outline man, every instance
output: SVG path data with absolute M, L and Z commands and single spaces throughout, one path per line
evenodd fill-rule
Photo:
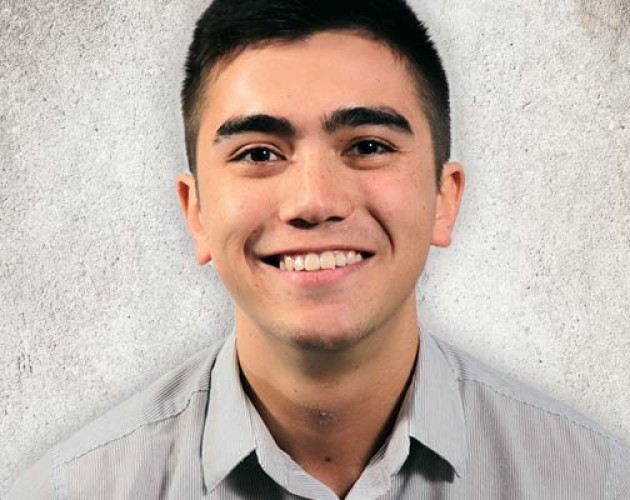
M 423 27 L 403 0 L 254 0 L 216 0 L 200 18 L 189 54 L 182 98 L 191 173 L 178 176 L 177 188 L 199 264 L 212 262 L 235 303 L 235 332 L 51 451 L 17 484 L 10 498 L 150 499 L 257 498 L 624 499 L 630 495 L 630 453 L 618 440 L 568 408 L 497 374 L 417 328 L 415 288 L 431 245 L 448 246 L 464 186 L 463 168 L 450 160 L 448 86 L 440 60 Z

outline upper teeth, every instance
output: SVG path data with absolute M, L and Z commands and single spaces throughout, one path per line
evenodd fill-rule
M 342 267 L 362 261 L 364 257 L 361 253 L 352 250 L 348 251 L 326 251 L 320 254 L 311 253 L 290 256 L 286 255 L 280 257 L 280 269 L 284 271 L 317 271 L 321 269 L 327 269 L 331 270 L 337 267 Z

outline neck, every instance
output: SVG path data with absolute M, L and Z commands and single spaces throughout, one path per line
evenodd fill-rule
M 237 348 L 245 389 L 278 445 L 294 459 L 301 467 L 341 496 L 345 495 L 356 481 L 371 458 L 389 436 L 413 370 L 419 342 L 415 311 L 415 301 L 404 316 L 408 320 L 396 323 L 395 327 L 372 332 L 355 345 L 341 351 L 321 351 L 305 349 L 261 332 L 244 333 L 237 322 Z

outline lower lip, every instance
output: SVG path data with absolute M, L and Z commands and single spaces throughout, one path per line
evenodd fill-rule
M 262 264 L 273 272 L 277 273 L 282 278 L 288 280 L 294 285 L 307 287 L 320 286 L 332 284 L 362 269 L 369 264 L 373 256 L 357 263 L 342 267 L 337 267 L 334 269 L 328 269 L 316 271 L 283 271 L 270 265 Z

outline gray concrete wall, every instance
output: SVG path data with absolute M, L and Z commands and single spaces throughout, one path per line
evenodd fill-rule
M 193 24 L 206 3 L 201 0 L 77 0 L 55 1 L 0 0 L 0 449 L 0 497 L 21 470 L 47 448 L 149 382 L 230 328 L 230 303 L 211 268 L 198 269 L 179 214 L 174 189 L 175 173 L 186 168 L 177 97 L 183 61 Z M 629 319 L 630 273 L 630 16 L 627 0 L 418 0 L 413 4 L 427 21 L 446 60 L 453 87 L 456 155 L 468 168 L 468 188 L 454 246 L 434 253 L 421 284 L 419 306 L 425 326 L 492 364 L 576 406 L 625 438 L 630 438 L 630 323 Z

